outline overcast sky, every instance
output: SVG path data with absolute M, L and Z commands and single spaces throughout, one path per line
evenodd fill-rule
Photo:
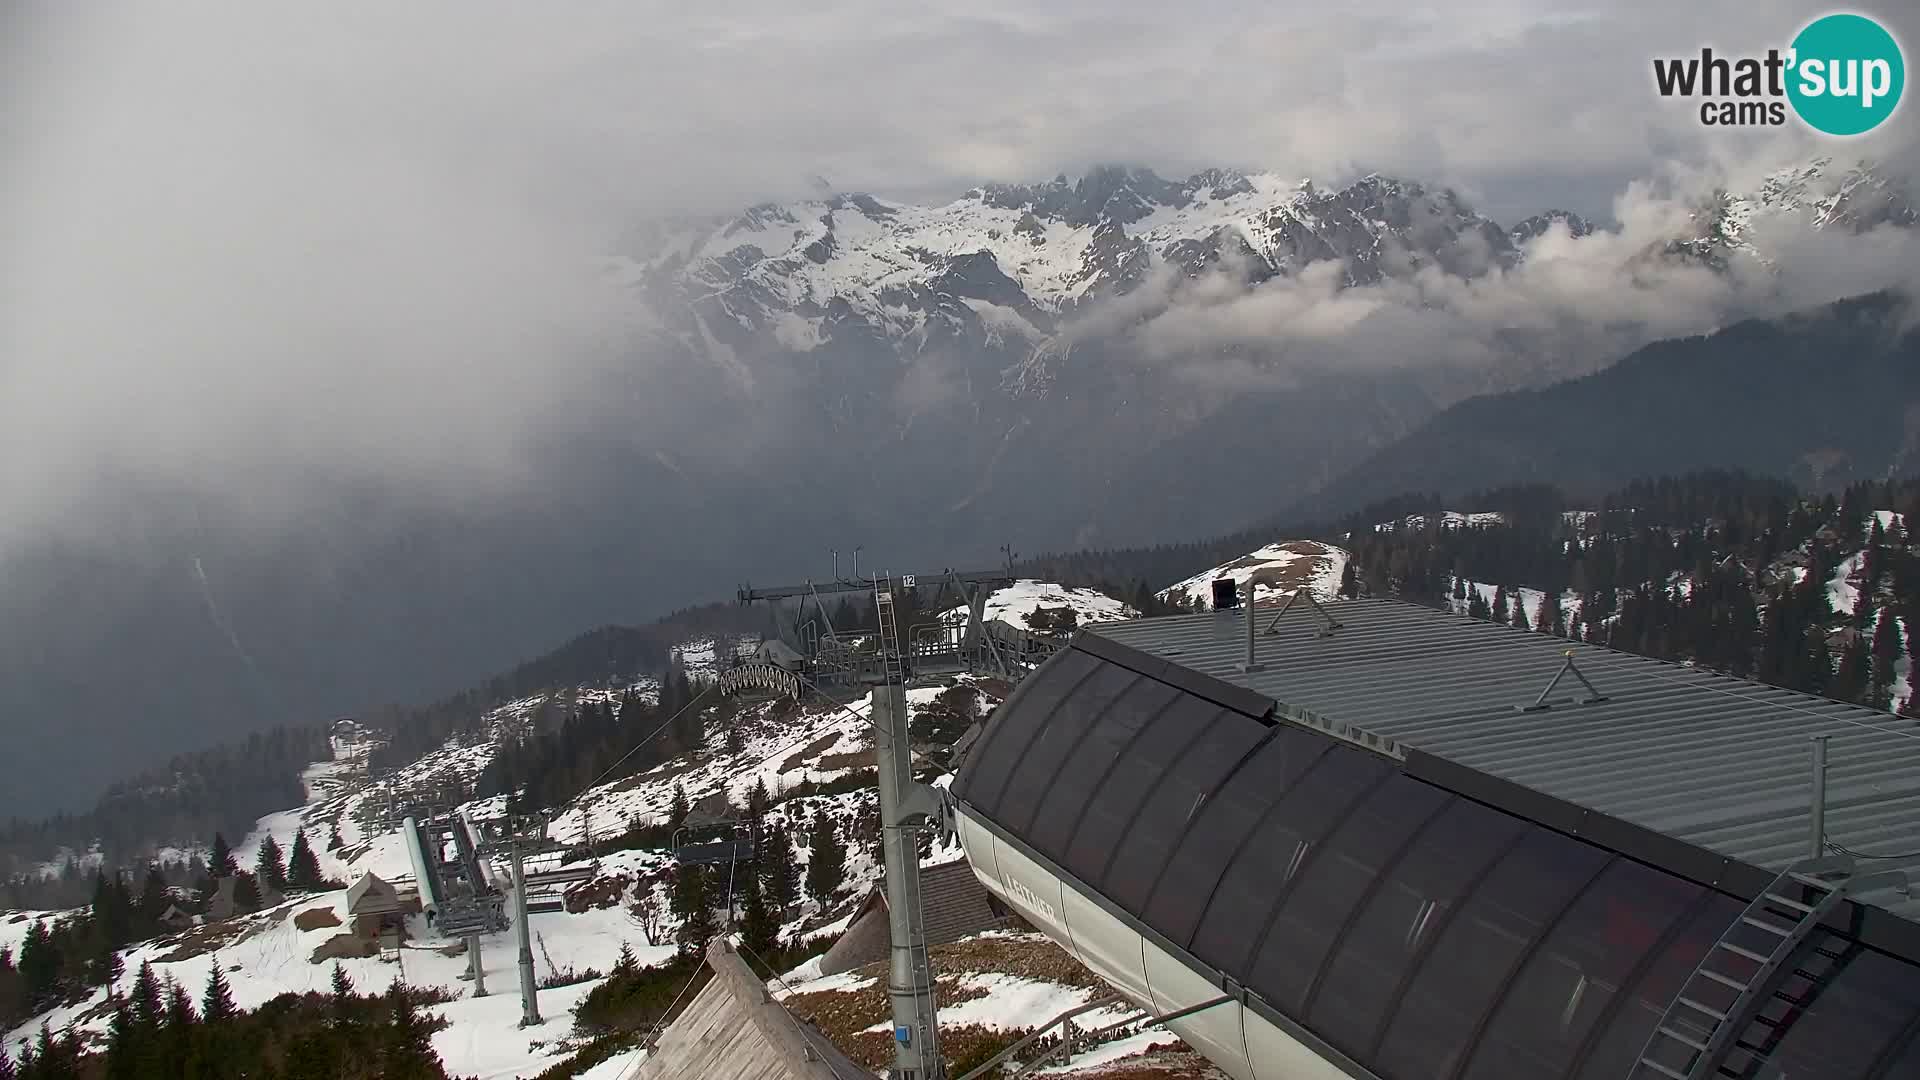
M 59 1 L 0 8 L 0 504 L 13 524 L 83 494 L 101 469 L 137 466 L 196 476 L 259 474 L 310 463 L 511 483 L 521 441 L 579 398 L 618 337 L 622 304 L 593 278 L 587 260 L 635 220 L 663 213 L 718 212 L 807 190 L 810 178 L 902 198 L 947 198 L 980 181 L 1036 180 L 1115 160 L 1175 174 L 1219 164 L 1334 180 L 1375 169 L 1453 185 L 1503 220 L 1554 204 L 1606 218 L 1630 179 L 1805 155 L 1823 145 L 1798 132 L 1703 130 L 1688 106 L 1661 102 L 1651 93 L 1650 57 L 1783 44 L 1805 17 L 1806 5 L 1773 0 L 1591 2 L 1520 0 L 1419 6 L 1393 0 L 1320 3 L 973 0 L 963 4 L 638 3 L 78 4 Z M 1905 157 L 1916 126 L 1910 102 L 1882 138 L 1831 149 Z M 1892 20 L 1909 43 L 1918 39 L 1909 13 Z M 1882 16 L 1909 4 L 1865 4 Z

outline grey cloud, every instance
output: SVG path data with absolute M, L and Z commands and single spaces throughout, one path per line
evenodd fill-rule
M 1680 163 L 1717 169 L 1717 157 L 1806 150 L 1792 133 L 1711 133 L 1650 93 L 1652 54 L 1772 44 L 1805 16 L 1787 1 L 1594 5 L 1555 0 L 1418 8 L 1383 0 L 1300 7 L 1207 0 L 1187 5 L 996 0 L 939 10 L 866 0 L 838 5 L 626 3 L 598 0 L 555 8 L 503 3 L 261 5 L 9 5 L 0 69 L 0 495 L 15 527 L 85 499 L 103 473 L 145 474 L 243 499 L 300 498 L 292 479 L 316 471 L 373 472 L 449 499 L 501 493 L 522 480 L 528 442 L 604 409 L 649 409 L 645 389 L 610 403 L 606 381 L 647 371 L 632 343 L 632 304 L 597 278 L 591 259 L 640 219 L 717 211 L 804 191 L 815 174 L 843 188 L 942 198 L 984 180 L 1031 180 L 1117 159 L 1174 172 L 1220 164 L 1338 178 L 1378 168 L 1456 187 L 1507 218 Z M 1366 293 L 1219 301 L 1207 316 L 1263 330 L 1278 316 L 1319 342 L 1383 327 L 1428 332 L 1435 307 L 1470 326 L 1557 316 L 1514 309 L 1585 282 L 1563 267 L 1448 298 L 1412 293 L 1403 312 Z M 1666 280 L 1588 305 L 1716 298 Z M 1151 333 L 1189 347 L 1206 333 L 1165 314 Z M 1911 42 L 1913 13 L 1880 5 Z
M 1638 181 L 1618 196 L 1612 211 L 1618 227 L 1575 239 L 1561 224 L 1527 244 L 1520 264 L 1465 278 L 1432 267 L 1370 285 L 1343 287 L 1344 267 L 1336 262 L 1315 263 L 1299 274 L 1245 287 L 1231 270 L 1192 283 L 1170 271 L 1075 328 L 1075 332 L 1121 336 L 1136 346 L 1139 359 L 1200 384 L 1272 388 L 1307 374 L 1330 372 L 1401 372 L 1413 377 L 1446 375 L 1462 388 L 1461 373 L 1535 382 L 1586 373 L 1651 340 L 1706 332 L 1741 317 L 1783 313 L 1881 289 L 1920 294 L 1920 235 L 1888 225 L 1863 234 L 1810 228 L 1804 216 L 1756 216 L 1749 237 L 1761 258 L 1740 257 L 1724 270 L 1653 255 L 1670 239 L 1689 232 L 1689 213 L 1717 189 L 1745 190 L 1778 161 L 1763 159 L 1658 185 Z

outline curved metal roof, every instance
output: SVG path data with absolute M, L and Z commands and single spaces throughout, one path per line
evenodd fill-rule
M 1653 1028 L 1694 967 L 1774 875 L 1704 848 L 1426 750 L 1453 719 L 1462 725 L 1454 748 L 1480 762 L 1547 763 L 1536 779 L 1589 757 L 1596 790 L 1631 793 L 1632 785 L 1604 783 L 1620 766 L 1592 736 L 1528 739 L 1537 724 L 1578 732 L 1609 717 L 1629 730 L 1663 716 L 1678 724 L 1697 723 L 1690 701 L 1659 703 L 1676 669 L 1636 680 L 1604 649 L 1579 662 L 1609 701 L 1521 714 L 1557 670 L 1565 642 L 1463 622 L 1391 603 L 1338 606 L 1344 629 L 1324 640 L 1307 619 L 1260 644 L 1266 671 L 1232 673 L 1245 654 L 1242 615 L 1226 613 L 1101 626 L 1028 678 L 997 711 L 952 785 L 964 811 L 1157 940 L 1379 1077 L 1626 1077 Z M 1780 1033 L 1766 1055 L 1794 1078 L 1920 1076 L 1920 965 L 1897 929 L 1915 924 L 1857 905 L 1819 929 L 1766 1017 Z M 1510 727 L 1532 749 L 1502 756 L 1498 731 Z M 1725 786 L 1704 785 L 1708 807 L 1738 785 L 1730 772 Z

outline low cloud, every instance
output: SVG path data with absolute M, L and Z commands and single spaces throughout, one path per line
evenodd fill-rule
M 302 503 L 325 477 L 370 475 L 439 500 L 493 499 L 522 487 L 543 440 L 612 418 L 626 432 L 697 425 L 650 380 L 655 364 L 682 362 L 637 345 L 632 299 L 598 277 L 593 259 L 639 221 L 806 193 L 813 178 L 902 198 L 945 199 L 981 181 L 1028 181 L 1111 161 L 1148 163 L 1170 175 L 1215 164 L 1336 179 L 1374 168 L 1455 187 L 1502 219 L 1558 203 L 1592 214 L 1602 194 L 1669 161 L 1702 166 L 1763 146 L 1805 154 L 1815 143 L 1790 131 L 1715 132 L 1651 91 L 1652 56 L 1777 44 L 1806 14 L 1787 0 L 1680 5 L 1634 0 L 1601 10 L 1572 0 L 1508 0 L 1459 12 L 1364 0 L 1304 12 L 1237 0 L 1203 0 L 1174 14 L 1141 0 L 904 7 L 872 0 L 803 8 L 757 0 L 725 8 L 586 0 L 563 13 L 511 3 L 333 4 L 269 11 L 254 5 L 80 5 L 29 0 L 0 13 L 0 515 L 12 534 L 40 530 L 139 481 L 268 510 Z M 1741 306 L 1720 283 L 1684 275 L 1625 278 L 1594 239 L 1467 287 L 1440 277 L 1340 293 L 1315 273 L 1244 296 L 1193 297 L 1152 314 L 1143 342 L 1186 354 L 1215 342 L 1280 341 L 1295 363 L 1483 363 L 1505 329 L 1560 332 L 1569 318 L 1601 340 L 1580 357 L 1604 354 L 1619 320 L 1651 333 L 1696 328 Z M 945 376 L 907 388 L 914 401 L 950 392 Z M 1915 41 L 1910 10 L 1878 11 Z M 1630 237 L 1636 206 L 1617 210 Z
M 1920 231 L 1886 225 L 1860 234 L 1848 229 L 1814 229 L 1807 215 L 1757 215 L 1747 235 L 1758 256 L 1737 256 L 1723 270 L 1661 254 L 1669 240 L 1698 232 L 1689 215 L 1717 188 L 1735 183 L 1723 172 L 1703 186 L 1634 182 L 1613 203 L 1614 226 L 1577 238 L 1562 223 L 1526 243 L 1520 263 L 1465 277 L 1431 265 L 1375 284 L 1347 287 L 1344 263 L 1315 263 L 1296 274 L 1245 286 L 1245 268 L 1224 261 L 1221 272 L 1190 281 L 1171 268 L 1069 328 L 1069 337 L 1121 337 L 1132 344 L 1143 361 L 1200 384 L 1271 387 L 1321 373 L 1405 373 L 1458 387 L 1535 383 L 1589 372 L 1652 340 L 1709 332 L 1741 317 L 1779 314 L 1877 290 L 1920 291 Z M 1738 179 L 1758 183 L 1752 170 L 1737 170 Z

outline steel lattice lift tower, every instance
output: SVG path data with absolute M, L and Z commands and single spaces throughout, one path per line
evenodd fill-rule
M 981 622 L 987 588 L 1013 581 L 1011 569 L 978 573 L 941 572 L 924 578 L 958 589 L 969 613 L 965 632 L 928 635 L 911 633 L 904 651 L 897 621 L 897 589 L 918 589 L 921 576 L 880 574 L 865 578 L 769 589 L 740 588 L 740 603 L 810 597 L 826 613 L 818 597 L 828 593 L 871 592 L 880 639 L 868 662 L 833 664 L 857 683 L 871 686 L 872 706 L 868 720 L 874 727 L 890 947 L 888 990 L 892 1010 L 894 1057 L 889 1080 L 944 1080 L 945 1068 L 940 1054 L 933 972 L 928 953 L 920 881 L 919 836 L 924 829 L 944 824 L 944 792 L 913 780 L 905 683 L 920 665 L 941 670 L 983 668 L 1006 674 L 1009 662 Z

